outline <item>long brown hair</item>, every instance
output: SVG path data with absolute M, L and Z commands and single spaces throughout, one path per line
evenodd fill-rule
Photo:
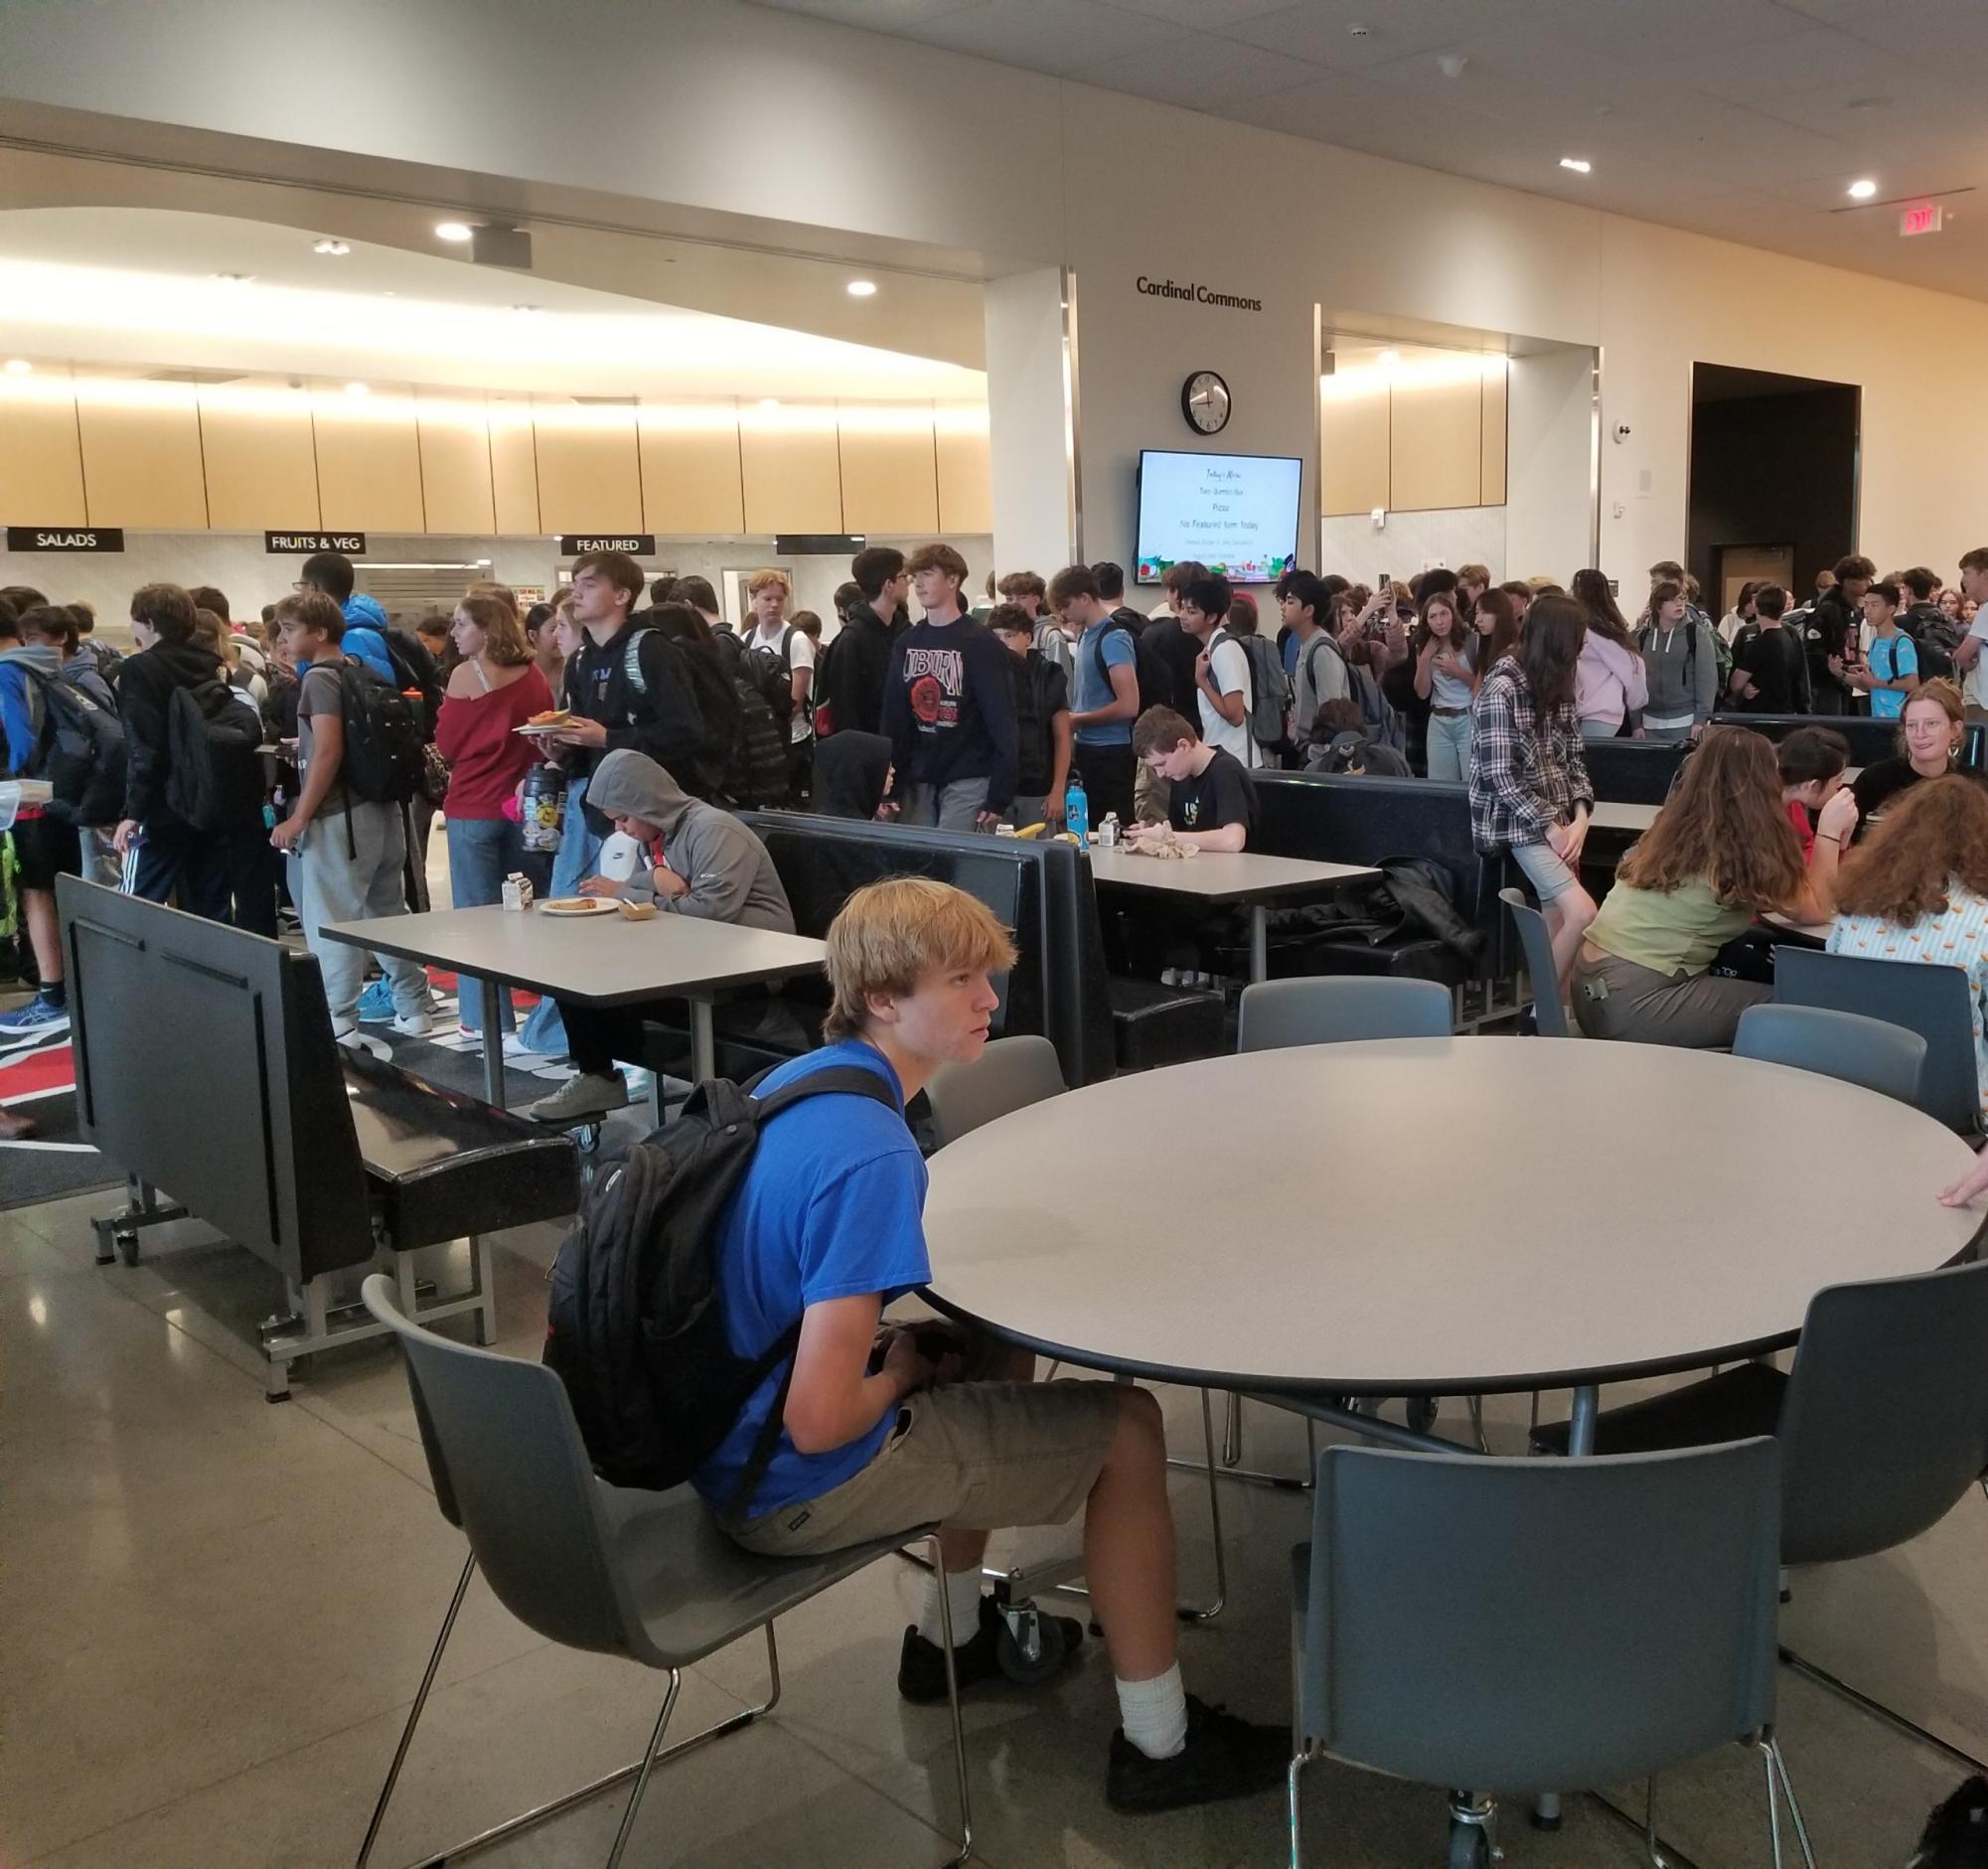
M 1521 631 L 1518 658 L 1537 709 L 1544 715 L 1573 701 L 1577 666 L 1589 624 L 1586 610 L 1570 597 L 1540 596 L 1530 606 Z
M 1723 905 L 1758 910 L 1784 907 L 1801 887 L 1805 872 L 1801 850 L 1783 806 L 1774 746 L 1763 736 L 1744 727 L 1709 727 L 1654 822 L 1618 865 L 1617 880 L 1635 887 L 1668 892 L 1695 880 L 1705 880 Z
M 1511 596 L 1501 588 L 1491 587 L 1480 594 L 1473 607 L 1470 651 L 1472 667 L 1480 676 L 1505 657 L 1516 653 L 1520 638 L 1520 625 L 1515 604 Z M 1474 631 L 1475 618 L 1486 614 L 1493 618 L 1493 627 L 1487 636 Z
M 1569 593 L 1586 613 L 1591 629 L 1632 653 L 1639 653 L 1628 625 L 1615 602 L 1605 574 L 1598 569 L 1584 568 L 1574 572 Z
M 1465 607 L 1455 589 L 1438 589 L 1422 599 L 1416 632 L 1410 654 L 1418 656 L 1437 636 L 1429 620 L 1432 610 L 1440 606 L 1449 612 L 1451 619 L 1450 633 L 1443 641 L 1445 647 L 1460 657 L 1468 654 L 1470 629 L 1465 617 Z
M 1972 777 L 1955 774 L 1914 785 L 1888 805 L 1884 821 L 1841 864 L 1836 899 L 1842 912 L 1873 915 L 1901 927 L 1910 927 L 1925 916 L 1943 913 L 1949 906 L 1949 885 L 1953 880 L 1977 895 L 1988 896 L 1988 790 Z
M 456 603 L 456 610 L 470 619 L 484 635 L 483 654 L 500 667 L 520 666 L 535 661 L 535 654 L 528 640 L 517 608 L 492 589 L 473 587 Z

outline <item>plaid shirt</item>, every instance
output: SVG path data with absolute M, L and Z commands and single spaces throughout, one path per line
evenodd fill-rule
M 1578 717 L 1571 695 L 1542 724 L 1530 687 L 1516 658 L 1505 658 L 1484 679 L 1473 707 L 1472 765 L 1469 787 L 1473 840 L 1479 852 L 1488 853 L 1545 841 L 1552 827 L 1571 821 L 1580 805 L 1593 806 L 1595 795 L 1585 761 Z

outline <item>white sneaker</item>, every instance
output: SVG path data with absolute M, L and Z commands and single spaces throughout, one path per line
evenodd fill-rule
M 420 1012 L 414 1013 L 396 1014 L 392 1021 L 394 1031 L 402 1035 L 424 1037 L 431 1033 L 433 1020 L 427 1012 Z
M 627 1106 L 630 1101 L 625 1084 L 618 1074 L 603 1076 L 578 1073 L 550 1095 L 531 1105 L 525 1113 L 539 1123 L 562 1126 L 590 1121 Z
M 335 1042 L 347 1048 L 359 1051 L 370 1051 L 369 1045 L 356 1023 L 348 1022 L 341 1027 L 335 1025 L 333 1034 Z
M 554 1061 L 556 1054 L 540 1052 L 528 1045 L 520 1032 L 514 1030 L 504 1034 L 502 1048 L 505 1061 L 527 1070 Z

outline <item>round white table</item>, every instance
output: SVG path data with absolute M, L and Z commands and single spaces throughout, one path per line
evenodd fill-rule
M 938 1306 L 1048 1355 L 1112 1372 L 1207 1387 L 1312 1396 L 1461 1394 L 1567 1387 L 1592 1392 L 1596 1383 L 1735 1360 L 1793 1342 L 1812 1295 L 1826 1285 L 1926 1271 L 1961 1257 L 1983 1228 L 1982 1212 L 1943 1209 L 1934 1196 L 1970 1165 L 1968 1145 L 1908 1105 L 1814 1073 L 1724 1055 L 1626 1043 L 1478 1036 L 1327 1045 L 1224 1057 L 1112 1080 L 1004 1116 L 935 1156 L 925 1216 Z

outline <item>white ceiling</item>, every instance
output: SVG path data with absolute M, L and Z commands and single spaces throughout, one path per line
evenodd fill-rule
M 0 210 L 0 356 L 141 370 L 164 366 L 414 385 L 609 395 L 983 402 L 984 373 L 911 353 L 602 291 L 355 237 L 341 258 L 317 255 L 311 231 L 229 217 L 143 207 Z M 881 334 L 897 326 L 887 311 L 897 282 L 880 274 Z M 797 275 L 817 262 L 793 260 L 786 269 Z M 782 307 L 778 292 L 761 292 L 760 302 Z M 249 275 L 241 285 L 217 278 L 228 273 Z
M 1988 118 L 1975 89 L 1988 63 L 1988 0 L 756 0 L 782 8 L 1424 166 L 1966 295 L 1988 298 Z M 1899 203 L 1928 197 L 1948 202 L 1948 225 L 1939 234 L 1900 237 Z M 1872 205 L 1853 208 L 1845 190 L 1866 175 L 1880 184 Z M 1592 160 L 1587 177 L 1558 168 L 1563 155 Z

